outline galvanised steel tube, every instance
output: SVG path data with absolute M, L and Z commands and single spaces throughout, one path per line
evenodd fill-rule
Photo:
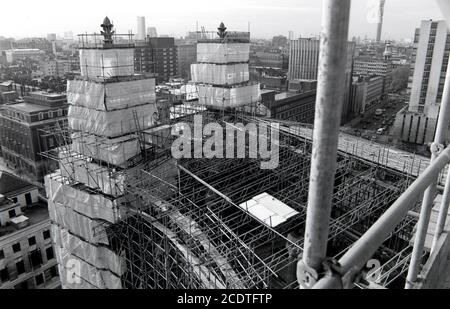
M 411 256 L 405 288 L 409 289 L 413 287 L 419 273 L 419 269 L 423 254 L 425 240 L 429 224 L 437 183 L 437 176 L 436 178 L 427 190 L 425 191 L 422 203 L 420 217 L 418 223 L 417 230 L 415 235 L 413 251 Z M 435 160 L 438 155 L 434 150 L 446 141 L 448 128 L 450 121 L 450 69 L 447 69 L 445 84 L 439 115 L 434 142 L 434 148 L 432 145 L 432 155 L 430 164 Z M 447 1 L 438 1 L 444 16 L 448 17 L 448 11 L 450 8 Z
M 408 188 L 394 203 L 344 255 L 339 261 L 340 267 L 340 274 L 335 275 L 323 278 L 313 287 L 314 289 L 325 288 L 343 288 L 341 280 L 343 276 L 353 269 L 356 272 L 360 271 L 394 229 L 405 217 L 413 205 L 419 200 L 420 196 L 438 176 L 440 172 L 450 161 L 450 147 L 447 147 Z
M 318 83 L 313 139 L 313 144 L 306 224 L 303 258 L 303 263 L 320 272 L 325 256 L 329 229 L 329 222 L 334 181 L 336 168 L 338 137 L 345 85 L 345 71 L 347 63 L 347 52 L 350 6 L 351 0 L 324 0 L 320 44 Z
M 445 188 L 443 194 L 438 218 L 435 233 L 433 239 L 432 247 L 431 252 L 435 250 L 439 238 L 443 231 L 446 221 L 450 200 L 450 169 L 447 176 Z M 448 67 L 445 82 L 442 103 L 440 104 L 447 106 L 447 109 L 450 104 L 450 67 Z M 450 3 L 446 0 L 438 0 L 438 5 L 439 5 L 444 16 L 447 20 L 447 23 L 450 28 Z

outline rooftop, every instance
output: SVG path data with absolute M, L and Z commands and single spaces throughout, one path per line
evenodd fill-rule
M 23 103 L 19 103 L 6 105 L 5 107 L 12 109 L 15 109 L 22 112 L 29 113 L 35 113 L 47 111 L 51 109 L 51 107 L 37 104 L 29 103 L 25 103 L 27 102 Z
M 29 219 L 29 223 L 28 227 L 29 227 L 42 222 L 43 221 L 49 219 L 49 215 L 47 206 L 43 204 L 40 203 L 31 207 L 23 209 L 23 211 L 22 215 L 28 218 Z M 2 237 L 15 232 L 24 229 L 17 229 L 12 225 L 11 224 L 4 226 L 0 227 L 0 237 Z
M 0 171 L 0 194 L 5 196 L 8 197 L 13 193 L 20 190 L 33 188 L 34 186 L 28 182 L 14 175 L 4 171 Z

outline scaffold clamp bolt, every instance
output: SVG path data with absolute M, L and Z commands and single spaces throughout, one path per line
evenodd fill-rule
M 297 279 L 300 286 L 304 289 L 310 289 L 318 280 L 319 275 L 318 274 L 316 270 L 310 267 L 305 263 L 304 264 L 303 260 L 299 260 L 297 264 Z
M 433 152 L 431 153 L 437 156 L 440 155 L 440 154 L 444 149 L 445 148 L 443 144 L 436 143 L 432 143 L 430 147 L 430 151 Z

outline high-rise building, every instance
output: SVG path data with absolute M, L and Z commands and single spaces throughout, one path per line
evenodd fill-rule
M 379 0 L 379 13 L 378 11 L 379 19 L 377 25 L 377 36 L 376 41 L 379 42 L 381 41 L 382 29 L 383 24 L 384 12 L 385 0 Z
M 67 87 L 69 107 L 68 125 L 72 143 L 60 148 L 59 170 L 52 174 L 46 176 L 45 181 L 55 249 L 55 255 L 58 262 L 62 288 L 123 288 L 121 279 L 127 269 L 120 245 L 106 236 L 106 227 L 125 219 L 125 213 L 121 208 L 124 203 L 134 203 L 124 195 L 124 182 L 127 177 L 123 167 L 140 166 L 135 164 L 147 154 L 144 138 L 140 139 L 138 131 L 153 128 L 159 119 L 156 106 L 155 79 L 135 74 L 133 60 L 134 44 L 118 44 L 113 41 L 112 33 L 112 25 L 106 17 L 102 25 L 103 33 L 102 43 L 94 45 L 87 44 L 80 47 L 81 77 L 69 81 Z M 107 67 L 98 68 L 100 63 L 108 63 Z
M 144 42 L 137 42 L 134 55 L 135 62 L 135 69 L 137 72 L 148 73 L 156 73 L 156 78 L 158 83 L 166 82 L 170 80 L 170 78 L 178 76 L 178 71 L 177 46 L 175 46 L 173 37 L 158 37 L 154 38 L 148 37 Z
M 148 27 L 147 30 L 147 36 L 152 37 L 158 37 L 157 32 L 157 31 L 156 27 Z
M 433 141 L 440 105 L 442 98 L 445 79 L 449 59 L 450 47 L 450 35 L 445 21 L 438 21 L 426 20 L 421 22 L 421 27 L 415 31 L 413 56 L 411 64 L 411 73 L 408 85 L 408 90 L 410 97 L 407 109 L 400 111 L 396 120 L 396 135 L 405 141 L 420 144 L 427 144 Z
M 278 35 L 280 36 L 274 36 L 272 39 L 272 45 L 276 48 L 287 46 L 288 39 L 284 36 L 282 35 Z
M 258 102 L 261 96 L 259 83 L 250 82 L 249 75 L 250 34 L 247 32 L 227 32 L 225 26 L 222 22 L 218 29 L 218 38 L 203 38 L 198 40 L 197 47 L 197 63 L 191 65 L 192 81 L 197 84 L 199 104 L 218 109 L 233 108 Z
M 294 33 L 291 29 L 288 33 L 288 36 L 289 40 L 294 40 Z
M 144 16 L 138 16 L 137 19 L 137 32 L 135 36 L 135 40 L 139 40 L 140 41 L 145 40 L 146 35 L 145 18 Z
M 320 40 L 315 38 L 301 38 L 299 39 L 290 41 L 289 52 L 289 60 L 288 79 L 291 80 L 296 79 L 317 80 L 318 76 L 319 57 L 320 45 Z M 352 112 L 349 103 L 349 95 L 352 79 L 352 75 L 355 47 L 355 42 L 348 42 L 347 53 L 347 62 L 345 80 L 345 84 L 344 101 L 342 115 L 342 122 L 346 122 L 350 120 Z

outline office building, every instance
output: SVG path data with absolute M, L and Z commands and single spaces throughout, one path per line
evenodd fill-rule
M 318 76 L 319 57 L 320 45 L 320 40 L 315 38 L 301 38 L 296 40 L 290 41 L 289 52 L 289 61 L 288 78 L 289 80 L 298 79 L 304 79 L 317 80 Z M 345 74 L 345 90 L 343 100 L 344 100 L 342 114 L 342 118 L 341 122 L 344 123 L 350 121 L 351 119 L 352 110 L 349 104 L 350 89 L 352 80 L 352 76 L 355 47 L 355 42 L 348 42 L 347 53 L 347 64 Z
M 3 156 L 8 166 L 14 170 L 19 174 L 34 182 L 42 182 L 45 175 L 57 167 L 54 163 L 42 157 L 41 153 L 57 147 L 57 142 L 53 137 L 44 135 L 41 130 L 59 126 L 63 126 L 67 113 L 66 94 L 38 92 L 31 92 L 24 98 L 25 102 L 5 105 L 0 112 L 0 142 Z
M 161 83 L 169 81 L 172 78 L 178 76 L 178 64 L 177 47 L 174 43 L 174 38 L 168 37 L 155 37 L 157 38 L 147 37 L 145 41 L 141 42 L 136 42 L 134 57 L 135 71 L 143 73 L 152 73 L 156 74 L 157 83 Z
M 411 65 L 411 74 L 408 85 L 409 100 L 408 107 L 401 111 L 397 116 L 395 124 L 396 134 L 401 140 L 412 143 L 421 144 L 427 144 L 433 141 L 436 127 L 440 104 L 442 100 L 443 91 L 446 73 L 449 59 L 450 47 L 450 38 L 445 21 L 438 21 L 426 20 L 421 22 L 421 27 L 415 31 L 413 58 Z
M 0 171 L 0 289 L 31 289 L 36 288 L 41 289 L 45 288 L 49 289 L 60 287 L 57 265 L 51 238 L 49 213 L 46 204 L 38 200 L 38 188 L 23 180 L 9 173 Z

